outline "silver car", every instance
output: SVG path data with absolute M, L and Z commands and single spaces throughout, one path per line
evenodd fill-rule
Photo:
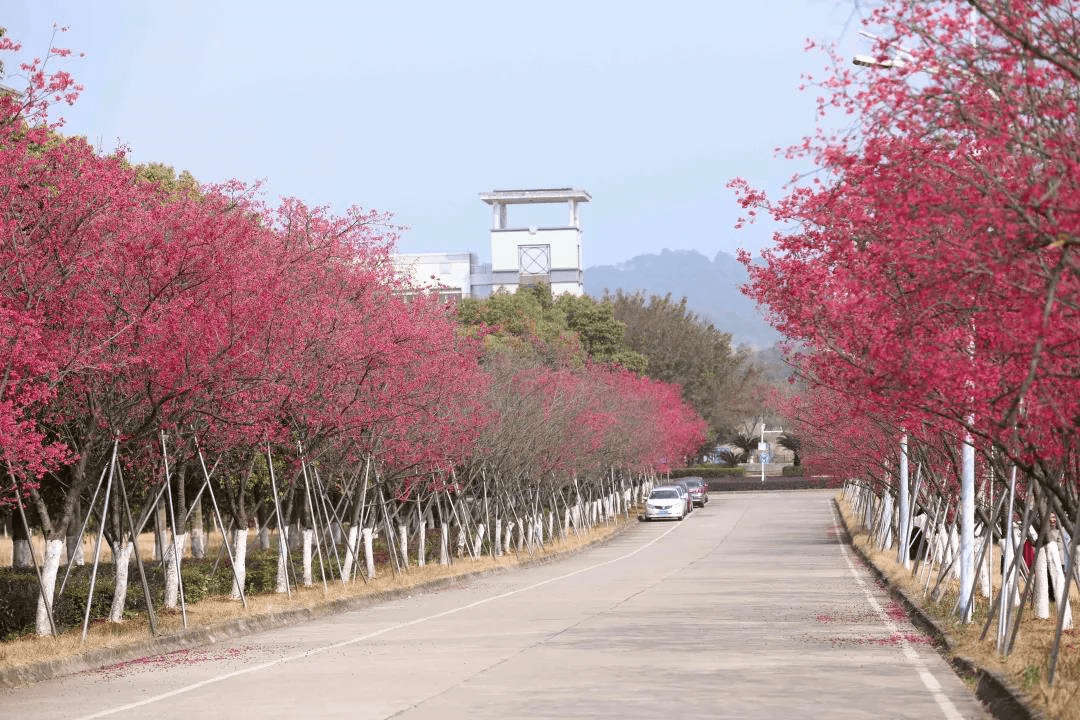
M 681 521 L 687 515 L 685 494 L 676 486 L 661 486 L 653 489 L 645 503 L 644 520 L 663 519 L 676 519 Z

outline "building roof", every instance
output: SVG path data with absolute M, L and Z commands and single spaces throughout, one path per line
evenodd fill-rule
M 498 190 L 480 194 L 481 200 L 488 204 L 522 204 L 568 202 L 574 200 L 581 202 L 587 202 L 592 199 L 588 192 L 579 189 L 569 188 L 552 188 L 550 189 L 534 189 Z

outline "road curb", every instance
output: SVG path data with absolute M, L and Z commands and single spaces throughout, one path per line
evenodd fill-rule
M 636 525 L 630 518 L 604 538 L 570 549 L 500 567 L 489 568 L 436 579 L 406 588 L 388 590 L 360 596 L 329 601 L 312 607 L 291 609 L 242 617 L 208 627 L 190 629 L 119 646 L 95 649 L 75 656 L 0 669 L 0 689 L 11 689 L 55 678 L 103 668 L 156 655 L 163 655 L 275 629 L 299 624 L 327 616 L 361 609 L 414 594 L 436 591 L 452 585 L 504 572 L 550 564 L 588 549 L 607 544 Z
M 1007 680 L 994 671 L 977 666 L 972 660 L 955 654 L 951 640 L 943 628 L 900 588 L 891 581 L 852 540 L 852 534 L 837 501 L 834 497 L 833 502 L 845 536 L 844 540 L 876 578 L 905 609 L 913 624 L 932 639 L 935 648 L 949 663 L 958 676 L 975 685 L 975 695 L 995 718 L 1002 720 L 1046 720 L 1044 715 L 1028 705 L 1024 695 Z

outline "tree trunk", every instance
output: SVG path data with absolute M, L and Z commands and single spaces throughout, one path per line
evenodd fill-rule
M 167 533 L 166 529 L 168 525 L 166 511 L 166 506 L 164 500 L 160 500 L 155 510 L 154 517 L 154 538 L 155 542 L 154 557 L 155 560 L 162 560 L 165 555 L 165 547 L 167 543 Z
M 440 565 L 450 565 L 449 546 L 449 532 L 450 528 L 448 524 L 444 522 L 440 528 Z
M 233 568 L 235 576 L 230 598 L 235 600 L 242 599 L 242 594 L 246 578 L 246 563 L 247 527 L 238 527 L 234 530 L 233 545 Z
M 1037 550 L 1033 569 L 1035 586 L 1034 593 L 1035 617 L 1041 619 L 1048 619 L 1050 616 L 1047 555 L 1045 544 Z
M 486 528 L 486 525 L 480 524 L 477 529 L 473 547 L 473 553 L 474 557 L 479 557 L 482 549 L 482 543 Z
M 290 534 L 292 527 L 287 525 L 282 527 L 279 522 L 279 547 L 277 557 L 277 563 L 275 593 L 284 594 L 289 591 L 288 568 L 286 563 L 288 550 L 290 546 Z
M 31 551 L 31 541 L 20 519 L 16 519 L 13 523 L 12 528 L 12 540 L 13 544 L 12 553 L 12 566 L 15 568 L 30 568 L 34 567 L 33 558 Z
M 1055 601 L 1060 610 L 1062 601 L 1065 604 L 1063 630 L 1069 630 L 1073 627 L 1071 607 L 1068 597 L 1063 597 L 1063 592 L 1065 585 L 1065 578 L 1059 545 L 1055 540 L 1047 544 L 1047 561 L 1049 568 L 1048 578 L 1054 590 Z
M 165 576 L 164 607 L 174 609 L 178 606 L 181 565 L 187 539 L 187 533 L 181 533 L 174 537 L 176 552 L 174 553 L 172 542 L 165 547 L 165 564 L 166 572 Z
M 305 587 L 309 587 L 313 585 L 312 574 L 312 551 L 314 535 L 314 531 L 306 528 L 302 532 L 302 545 L 303 583 Z
M 53 607 L 53 600 L 57 576 L 64 550 L 65 543 L 64 539 L 51 539 L 46 542 L 46 548 L 41 571 L 41 580 L 44 592 L 44 598 L 39 592 L 35 627 L 37 636 L 47 636 L 52 634 L 52 629 L 48 615 Z
M 991 583 L 992 553 L 993 543 L 985 544 L 986 550 L 977 570 L 977 575 L 976 580 L 978 584 L 981 597 L 989 599 L 993 597 Z M 976 548 L 982 548 L 986 539 L 985 534 L 991 530 L 988 528 L 984 528 L 984 533 L 976 537 Z
M 85 559 L 82 542 L 83 538 L 81 534 L 82 527 L 81 508 L 81 501 L 76 501 L 74 505 L 74 509 L 67 527 L 66 544 L 67 556 L 73 565 L 78 566 L 85 565 Z
M 133 542 L 124 541 L 118 552 L 114 546 L 115 587 L 109 617 L 109 622 L 118 623 L 122 621 L 126 600 L 130 562 L 134 548 Z
M 367 573 L 368 579 L 375 579 L 375 568 L 373 552 L 373 528 L 368 527 L 363 529 L 362 534 L 364 547 L 365 561 Z
M 191 523 L 191 548 L 192 556 L 197 559 L 204 559 L 206 552 L 206 539 L 202 509 L 202 498 L 200 497 L 195 506 L 192 512 Z
M 409 560 L 407 547 L 408 543 L 408 532 L 406 524 L 398 524 L 399 550 L 399 555 L 401 559 L 402 568 L 404 569 L 408 568 Z
M 353 567 L 356 560 L 356 552 L 358 549 L 359 529 L 355 524 L 349 528 L 347 539 L 347 544 L 344 562 L 341 571 L 341 577 L 343 581 L 348 581 L 352 579 Z
M 417 559 L 418 567 L 424 567 L 426 560 L 426 533 L 427 525 L 422 519 L 418 528 L 418 540 Z

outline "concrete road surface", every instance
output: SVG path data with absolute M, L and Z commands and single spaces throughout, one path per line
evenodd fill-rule
M 611 542 L 556 563 L 493 575 L 443 590 L 244 639 L 42 683 L 0 694 L 0 718 L 245 718 L 400 718 L 404 719 L 559 718 L 987 718 L 971 694 L 842 543 L 829 491 L 715 494 L 709 505 L 681 522 L 640 523 Z

